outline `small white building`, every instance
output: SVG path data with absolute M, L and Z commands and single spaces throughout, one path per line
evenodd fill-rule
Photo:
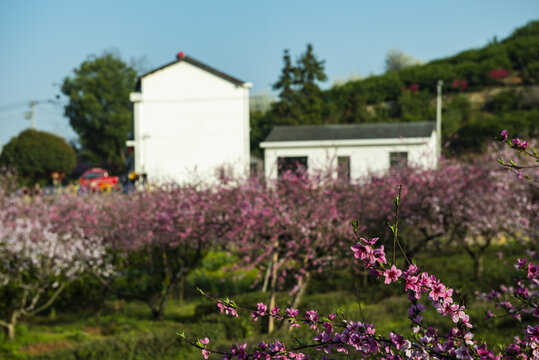
M 341 176 L 354 180 L 371 173 L 382 173 L 388 171 L 391 167 L 414 166 L 425 168 L 435 168 L 438 162 L 439 142 L 436 133 L 436 122 L 411 122 L 407 123 L 376 123 L 345 125 L 297 126 L 276 126 L 260 146 L 264 148 L 265 160 L 265 178 L 276 179 L 281 172 L 294 168 L 299 165 L 305 166 L 310 172 L 334 169 L 334 176 Z
M 224 73 L 180 52 L 176 60 L 144 74 L 139 77 L 137 87 L 138 92 L 131 93 L 130 99 L 134 104 L 134 138 L 126 145 L 134 147 L 134 170 L 139 174 L 145 174 L 150 182 L 159 183 L 173 181 L 179 183 L 185 183 L 198 179 L 210 180 L 219 174 L 219 169 L 226 169 L 235 175 L 247 175 L 249 168 L 249 89 L 252 85 Z

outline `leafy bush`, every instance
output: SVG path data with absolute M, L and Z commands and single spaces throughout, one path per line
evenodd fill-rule
M 251 287 L 256 280 L 258 272 L 256 269 L 247 270 L 236 270 L 234 271 L 230 269 L 237 263 L 237 257 L 229 253 L 220 251 L 210 251 L 201 262 L 201 265 L 190 274 L 187 279 L 187 285 L 193 288 L 198 287 L 208 292 L 217 296 L 229 295 L 252 291 Z
M 75 166 L 75 153 L 72 147 L 63 139 L 55 135 L 45 132 L 29 129 L 22 132 L 16 137 L 12 138 L 4 147 L 0 156 L 0 165 L 12 167 L 18 171 L 19 175 L 23 177 L 26 183 L 31 183 L 47 179 L 52 172 L 61 172 L 68 174 Z
M 490 100 L 486 105 L 486 109 L 495 112 L 506 112 L 518 110 L 520 108 L 521 100 L 521 94 L 513 90 L 506 90 L 500 92 L 493 96 Z

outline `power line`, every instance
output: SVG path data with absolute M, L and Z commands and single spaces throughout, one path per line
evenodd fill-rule
M 19 111 L 15 111 L 17 112 L 7 113 L 0 115 L 0 120 L 5 120 L 7 119 L 12 120 L 16 120 L 18 121 L 22 119 L 23 117 L 23 113 Z
M 0 106 L 0 111 L 3 111 L 8 110 L 12 108 L 20 107 L 28 104 L 28 102 L 21 102 L 19 103 L 15 103 L 3 105 Z

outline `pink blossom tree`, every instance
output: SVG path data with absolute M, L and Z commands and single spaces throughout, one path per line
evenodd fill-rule
M 184 281 L 189 272 L 196 268 L 207 251 L 219 242 L 229 223 L 227 219 L 233 215 L 229 212 L 223 212 L 221 199 L 227 190 L 195 186 L 171 186 L 153 191 L 144 191 L 125 196 L 120 194 L 114 195 L 113 201 L 108 201 L 101 210 L 100 223 L 101 235 L 114 257 L 119 276 L 109 281 L 101 281 L 109 290 L 120 296 L 142 300 L 148 304 L 155 318 L 161 318 L 164 314 L 166 303 L 173 293 L 182 293 Z
M 106 250 L 102 241 L 99 237 L 85 235 L 81 229 L 74 227 L 69 230 L 59 229 L 45 217 L 36 216 L 49 210 L 47 202 L 39 201 L 28 203 L 23 199 L 12 197 L 3 197 L 4 206 L 0 211 L 0 296 L 3 302 L 1 313 L 0 326 L 4 327 L 10 340 L 15 339 L 15 327 L 19 318 L 32 316 L 46 309 L 53 304 L 68 283 L 91 271 L 106 277 L 111 275 L 112 269 L 107 261 Z
M 269 304 L 271 309 L 276 306 L 275 298 L 277 287 L 284 284 L 286 279 L 292 279 L 295 284 L 290 292 L 295 296 L 291 306 L 297 306 L 306 290 L 313 272 L 321 272 L 325 267 L 338 265 L 338 251 L 344 246 L 349 220 L 353 218 L 350 207 L 343 205 L 351 188 L 348 183 L 341 182 L 323 174 L 311 175 L 304 173 L 295 174 L 287 171 L 277 182 L 262 182 L 254 178 L 239 187 L 235 202 L 237 206 L 234 229 L 229 233 L 230 249 L 240 254 L 243 261 L 242 266 L 257 267 L 266 275 L 264 283 L 268 283 L 271 291 Z M 273 331 L 273 322 L 270 318 L 269 332 Z
M 466 251 L 474 261 L 474 277 L 481 277 L 483 256 L 485 251 L 496 237 L 503 234 L 516 237 L 535 233 L 537 224 L 533 220 L 537 215 L 538 204 L 534 201 L 529 189 L 518 179 L 505 176 L 502 171 L 495 167 L 492 155 L 485 155 L 470 163 L 446 161 L 437 169 L 431 170 L 407 169 L 397 172 L 392 172 L 387 176 L 372 178 L 362 189 L 365 195 L 371 194 L 375 204 L 382 203 L 382 199 L 377 199 L 377 194 L 385 195 L 399 184 L 403 186 L 401 215 L 401 240 L 410 258 L 436 240 L 455 243 Z M 381 206 L 377 209 L 372 209 L 366 204 L 366 212 L 359 217 L 367 220 L 368 233 L 381 232 L 380 224 L 385 224 L 393 214 L 389 207 Z M 508 199 L 512 200 L 514 205 L 508 205 Z

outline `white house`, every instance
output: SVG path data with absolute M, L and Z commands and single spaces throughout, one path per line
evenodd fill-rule
M 357 179 L 369 173 L 382 173 L 393 167 L 398 167 L 410 165 L 426 168 L 433 168 L 437 166 L 439 149 L 439 141 L 436 132 L 436 122 L 411 122 L 407 123 L 377 123 L 345 125 L 299 126 L 276 126 L 260 146 L 264 148 L 265 158 L 265 178 L 277 178 L 281 172 L 295 167 L 299 164 L 307 167 L 309 172 L 320 170 L 335 169 L 334 176 L 342 176 L 352 179 Z
M 216 177 L 219 168 L 225 168 L 237 175 L 247 174 L 249 167 L 249 89 L 252 85 L 222 72 L 180 52 L 176 60 L 144 74 L 139 77 L 136 92 L 130 94 L 130 99 L 134 104 L 134 138 L 126 144 L 134 147 L 134 170 L 139 174 L 146 174 L 149 181 L 159 183 L 171 181 L 182 183 L 193 181 L 196 177 L 208 180 Z

